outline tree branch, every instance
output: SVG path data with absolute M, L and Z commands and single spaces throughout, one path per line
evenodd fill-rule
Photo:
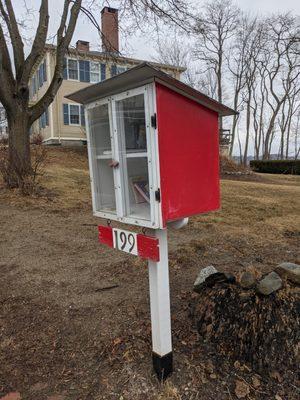
M 5 0 L 6 10 L 5 9 L 2 0 L 0 0 L 0 11 L 4 19 L 8 29 L 13 49 L 14 57 L 14 61 L 16 73 L 17 80 L 21 73 L 24 61 L 24 46 L 19 30 L 12 4 L 10 0 Z
M 15 82 L 14 78 L 8 49 L 5 36 L 1 24 L 0 27 L 0 101 L 4 106 L 6 108 L 12 110 L 13 108 L 13 94 L 15 90 Z
M 65 25 L 68 15 L 70 0 L 65 0 L 63 14 L 60 26 L 57 33 L 56 63 L 54 73 L 50 84 L 46 92 L 42 98 L 34 105 L 30 109 L 30 123 L 33 123 L 44 111 L 51 103 L 56 95 L 57 91 L 61 85 L 63 78 L 63 60 L 73 35 L 76 26 L 77 20 L 81 7 L 82 0 L 74 0 L 71 8 L 69 21 L 66 30 Z M 64 29 L 65 31 L 65 35 L 63 35 Z
M 49 22 L 48 5 L 48 0 L 42 0 L 39 12 L 40 16 L 39 18 L 39 22 L 34 40 L 31 51 L 25 61 L 21 80 L 23 85 L 27 85 L 30 74 L 34 65 L 40 56 L 44 49 L 45 43 L 47 38 L 48 26 Z

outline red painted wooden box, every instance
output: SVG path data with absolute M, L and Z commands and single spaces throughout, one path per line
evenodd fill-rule
M 179 81 L 145 63 L 112 78 L 81 90 L 68 96 L 71 100 L 85 105 L 89 158 L 92 188 L 93 209 L 95 216 L 151 228 L 165 228 L 168 222 L 218 209 L 220 204 L 219 177 L 219 145 L 218 116 L 233 115 L 234 111 Z

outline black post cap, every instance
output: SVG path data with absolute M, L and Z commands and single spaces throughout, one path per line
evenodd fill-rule
M 173 371 L 173 353 L 171 352 L 163 356 L 160 356 L 153 352 L 152 356 L 153 360 L 153 367 L 156 374 L 159 380 L 162 381 L 166 379 Z

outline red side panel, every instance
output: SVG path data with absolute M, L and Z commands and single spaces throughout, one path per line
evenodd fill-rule
M 111 247 L 113 247 L 113 232 L 111 227 L 107 226 L 98 226 L 98 228 L 99 236 L 98 234 L 99 242 L 107 245 Z
M 141 234 L 137 234 L 137 239 L 138 255 L 142 258 L 149 259 L 153 261 L 157 262 L 160 260 L 159 253 L 159 240 L 153 237 L 146 236 Z
M 166 222 L 218 209 L 220 204 L 219 181 L 219 169 L 218 114 L 156 82 L 157 112 L 158 124 L 160 169 L 161 185 L 162 218 L 165 226 Z

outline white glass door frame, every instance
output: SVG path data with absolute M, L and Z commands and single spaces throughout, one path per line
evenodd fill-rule
M 121 93 L 112 97 L 112 107 L 113 123 L 116 128 L 118 125 L 117 102 L 140 95 L 143 95 L 144 99 L 144 110 L 146 134 L 146 144 L 147 142 L 146 152 L 143 152 L 143 156 L 147 158 L 147 164 L 149 184 L 150 204 L 150 222 L 155 224 L 154 211 L 154 204 L 155 200 L 154 197 L 152 173 L 152 161 L 149 152 L 149 146 L 151 139 L 150 126 L 151 126 L 150 122 L 151 118 L 149 112 L 148 96 L 149 84 L 144 86 Z M 130 213 L 129 187 L 127 165 L 127 155 L 125 131 L 123 118 L 119 118 L 119 124 L 120 132 L 117 132 L 117 135 L 119 143 L 120 165 L 121 181 L 123 186 L 122 191 L 123 199 L 122 203 L 125 204 L 125 216 L 123 213 L 122 218 L 123 218 Z M 136 217 L 131 219 L 136 220 Z M 131 218 L 130 216 L 126 218 Z
M 94 215 L 102 214 L 105 215 L 105 214 L 116 217 L 117 209 L 115 213 L 106 213 L 98 211 L 98 205 L 100 205 L 101 207 L 100 196 L 99 179 L 97 179 L 98 174 L 97 167 L 97 156 L 96 152 L 95 139 L 91 134 L 89 126 L 90 122 L 89 120 L 88 113 L 90 110 L 99 106 L 106 105 L 108 106 L 108 112 L 109 124 L 111 143 L 111 158 L 113 158 L 118 154 L 113 137 L 112 131 L 113 127 L 112 122 L 112 112 L 110 102 L 110 98 L 104 98 L 89 104 L 85 108 L 85 112 L 86 130 L 88 150 L 88 155 L 90 175 L 93 211 Z M 117 186 L 115 183 L 118 179 L 117 175 L 115 171 L 113 171 L 114 181 L 115 197 L 116 193 Z
M 94 215 L 100 217 L 108 219 L 115 220 L 125 223 L 156 229 L 161 227 L 161 213 L 160 202 L 156 201 L 155 197 L 155 193 L 159 188 L 159 170 L 158 147 L 157 130 L 151 126 L 151 116 L 156 113 L 155 94 L 155 87 L 152 83 L 131 90 L 125 91 L 119 94 L 102 99 L 89 104 L 85 108 L 85 113 L 86 121 L 89 162 L 92 189 L 93 207 Z M 124 160 L 121 156 L 122 152 L 121 146 L 123 145 L 117 127 L 116 102 L 140 94 L 144 94 L 145 113 L 147 152 L 149 186 L 150 202 L 150 220 L 140 219 L 134 217 L 126 216 L 126 210 L 128 203 L 128 187 L 126 177 L 127 172 Z M 89 131 L 88 110 L 106 103 L 108 103 L 112 146 L 112 158 L 119 163 L 119 167 L 114 168 L 114 177 L 117 214 L 106 212 L 96 210 L 95 175 L 96 164 L 94 164 L 93 160 L 95 156 L 91 144 L 91 136 Z

